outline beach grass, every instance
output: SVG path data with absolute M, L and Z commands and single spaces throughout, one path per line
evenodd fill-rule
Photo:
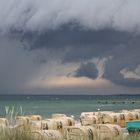
M 11 129 L 6 129 L 8 128 L 1 130 L 0 131 L 0 140 L 34 140 L 36 139 L 32 139 L 34 138 L 30 136 L 30 134 L 24 131 L 17 130 Z
M 22 111 L 22 107 L 19 108 L 21 109 L 16 109 L 13 107 L 9 108 L 11 107 L 6 106 L 5 109 L 5 118 L 8 119 L 9 124 L 7 125 L 9 126 L 0 126 L 0 140 L 36 140 L 36 139 L 32 137 L 31 133 L 30 133 L 31 131 L 29 127 L 25 127 L 27 128 L 29 128 L 25 130 L 18 127 L 15 127 L 15 120 L 18 115 L 23 115 Z

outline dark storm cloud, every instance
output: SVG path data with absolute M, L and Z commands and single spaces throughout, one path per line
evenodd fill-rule
M 115 52 L 115 57 L 107 63 L 105 67 L 104 78 L 108 79 L 117 84 L 128 86 L 134 86 L 139 87 L 140 85 L 140 67 L 138 67 L 140 63 L 140 48 L 139 44 L 138 44 L 133 41 L 133 43 L 128 45 L 128 46 L 123 49 L 125 50 L 122 50 Z M 130 69 L 131 71 L 135 71 L 136 67 L 138 71 L 137 73 L 133 72 L 133 75 L 135 74 L 136 76 L 132 76 L 126 71 L 125 70 L 123 74 L 121 71 L 125 69 Z
M 127 34 L 123 32 L 113 31 L 115 30 L 107 30 L 109 29 L 104 30 L 94 31 L 90 32 L 90 31 L 85 34 L 86 33 L 82 32 L 83 36 L 79 35 L 80 40 L 79 43 L 80 43 L 79 46 L 72 46 L 70 50 L 65 54 L 63 62 L 72 62 L 77 61 L 86 60 L 90 59 L 94 57 L 99 57 L 103 55 L 107 55 L 111 54 L 112 50 L 116 48 L 118 45 L 127 43 L 127 41 L 131 38 L 131 34 Z M 89 35 L 89 36 L 87 35 L 88 33 Z M 86 43 L 87 41 L 87 45 Z
M 126 68 L 130 68 L 135 69 L 139 63 L 140 58 L 139 53 L 140 36 L 133 34 L 125 32 L 116 31 L 111 29 L 107 29 L 94 31 L 84 30 L 80 30 L 78 26 L 71 29 L 69 24 L 60 29 L 45 33 L 41 34 L 25 33 L 20 36 L 21 41 L 25 48 L 31 51 L 35 50 L 44 49 L 51 51 L 51 58 L 56 57 L 60 53 L 62 63 L 81 62 L 89 61 L 93 58 L 101 58 L 110 56 L 114 56 L 110 61 L 106 62 L 104 74 L 104 78 L 113 82 L 114 83 L 127 86 L 135 86 L 139 87 L 139 80 L 133 77 L 129 78 L 125 78 L 121 71 Z M 83 76 L 94 79 L 97 77 L 98 72 L 93 63 L 85 65 L 81 65 L 77 70 L 75 76 L 79 77 Z M 40 63 L 46 63 L 46 57 L 38 56 L 35 60 L 35 62 Z
M 96 79 L 98 76 L 98 71 L 94 63 L 88 63 L 86 64 L 81 64 L 79 68 L 75 71 L 75 76 L 78 77 L 83 77 L 84 76 L 89 78 Z
M 78 46 L 74 46 L 66 53 L 65 54 L 63 60 L 65 63 L 79 61 L 77 62 L 88 61 L 94 57 L 103 58 L 101 57 L 113 56 L 113 58 L 105 63 L 105 68 L 103 78 L 104 78 L 113 82 L 114 83 L 121 85 L 135 87 L 140 87 L 140 68 L 138 66 L 140 64 L 140 37 L 135 35 L 133 36 L 130 34 L 122 33 L 114 31 L 106 31 L 104 34 L 104 31 L 99 31 L 97 35 L 101 34 L 102 35 L 97 37 L 97 41 L 93 36 L 93 41 L 89 42 L 92 44 L 84 45 L 83 47 L 82 43 L 78 48 Z M 86 76 L 86 77 L 94 79 L 94 77 L 92 77 L 93 71 L 92 72 L 88 66 L 87 67 L 85 71 L 85 67 L 80 66 L 77 71 L 78 75 L 81 76 Z M 139 70 L 135 75 L 129 76 L 129 75 L 125 70 L 123 74 L 121 71 L 125 69 L 131 69 L 133 72 L 136 68 L 137 67 L 138 67 L 137 70 Z M 81 38 L 82 41 L 85 38 Z
M 139 56 L 140 48 L 139 46 L 140 42 L 140 36 L 138 35 L 133 34 L 124 32 L 116 31 L 109 29 L 100 30 L 96 31 L 86 31 L 80 30 L 76 27 L 72 29 L 67 25 L 68 26 L 66 26 L 60 30 L 54 31 L 40 35 L 30 35 L 30 37 L 24 35 L 23 40 L 24 38 L 23 42 L 28 42 L 28 48 L 32 50 L 36 49 L 45 48 L 55 52 L 62 51 L 63 53 L 63 57 L 61 58 L 63 63 L 77 62 L 81 62 L 88 61 L 93 58 L 96 57 L 100 58 L 104 57 L 113 56 L 113 57 L 110 61 L 106 62 L 104 74 L 104 78 L 108 80 L 110 80 L 114 83 L 127 86 L 135 86 L 139 87 L 140 85 L 139 79 L 138 79 L 131 77 L 125 78 L 121 71 L 126 68 L 130 68 L 133 70 L 139 65 L 140 55 Z M 91 62 L 90 64 L 84 65 L 82 64 L 77 70 L 75 76 L 85 76 L 89 78 L 95 79 L 97 74 L 98 73 L 96 68 L 94 67 L 92 71 L 92 69 Z M 57 52 L 56 54 L 53 55 L 57 55 Z M 94 65 L 93 62 L 92 65 Z
M 59 30 L 48 32 L 41 34 L 35 34 L 31 33 L 23 34 L 23 36 L 21 36 L 21 41 L 27 45 L 26 48 L 31 49 L 29 50 L 40 48 L 44 48 L 55 49 L 70 48 L 72 52 L 75 48 L 79 49 L 79 50 L 83 48 L 84 45 L 87 49 L 87 51 L 91 51 L 89 50 L 92 49 L 96 51 L 95 53 L 93 52 L 91 52 L 97 55 L 103 52 L 107 49 L 111 49 L 114 45 L 115 44 L 125 43 L 131 38 L 131 34 L 130 34 L 123 32 L 115 31 L 110 29 L 106 29 L 97 31 L 89 31 L 81 30 L 77 27 L 73 28 L 74 29 L 69 28 L 69 24 L 64 27 L 63 27 Z M 102 52 L 99 47 L 99 45 L 105 47 L 102 47 Z

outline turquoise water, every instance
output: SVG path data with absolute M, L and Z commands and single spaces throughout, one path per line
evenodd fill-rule
M 50 96 L 52 95 L 40 96 L 32 96 L 34 95 L 28 96 L 18 96 L 14 95 L 16 96 L 0 96 L 0 115 L 1 117 L 5 116 L 5 106 L 13 107 L 11 106 L 14 106 L 18 112 L 21 105 L 23 109 L 23 114 L 27 115 L 34 114 L 39 114 L 46 118 L 50 117 L 52 113 L 64 113 L 68 115 L 73 115 L 78 119 L 80 115 L 81 112 L 92 111 L 97 111 L 99 107 L 101 111 L 106 111 L 104 110 L 113 111 L 118 111 L 124 109 L 131 109 L 140 108 L 140 96 L 92 96 L 84 95 L 86 96 L 76 95 L 78 96 L 71 95 L 67 96 L 61 95 L 56 95 Z

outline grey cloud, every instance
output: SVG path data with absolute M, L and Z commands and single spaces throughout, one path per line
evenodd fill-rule
M 139 53 L 140 36 L 138 35 L 133 34 L 124 32 L 116 31 L 110 29 L 106 29 L 97 31 L 87 31 L 79 30 L 79 28 L 70 29 L 70 28 L 66 26 L 58 30 L 39 35 L 38 34 L 32 35 L 34 34 L 23 34 L 25 35 L 21 37 L 23 43 L 27 44 L 27 48 L 30 50 L 34 50 L 45 49 L 51 53 L 50 57 L 52 58 L 57 56 L 58 55 L 62 62 L 63 63 L 73 63 L 78 62 L 82 63 L 83 62 L 87 62 L 94 58 L 99 58 L 99 59 L 104 57 L 113 56 L 113 59 L 109 61 L 105 64 L 104 78 L 109 80 L 113 82 L 114 83 L 127 86 L 139 86 L 139 81 L 136 79 L 131 78 L 127 79 L 125 79 L 123 74 L 121 74 L 121 71 L 126 68 L 134 69 L 139 63 L 140 58 Z M 93 72 L 91 72 L 89 66 L 83 75 L 88 77 L 89 78 L 94 78 L 92 76 Z M 42 57 L 38 57 L 37 61 L 35 61 L 41 63 L 47 62 L 45 61 L 47 60 Z M 79 70 L 82 70 L 80 66 Z M 89 67 L 89 71 L 88 70 Z
M 115 72 L 117 73 L 112 72 L 114 73 L 110 72 L 112 74 L 106 73 L 105 74 L 105 78 L 109 79 L 110 80 L 114 83 L 124 86 L 133 87 L 140 87 L 140 80 L 135 78 L 124 78 L 124 77 L 120 72 L 116 71 Z
M 38 75 L 39 71 L 41 70 L 43 66 L 39 63 L 34 61 L 39 58 L 37 57 L 44 54 L 44 52 L 43 50 L 39 51 L 30 52 L 23 49 L 22 43 L 18 40 L 12 38 L 6 37 L 1 37 L 0 40 L 0 94 L 8 93 L 9 94 L 11 93 L 16 94 L 27 90 L 28 88 L 28 84 L 34 77 Z
M 36 49 L 45 48 L 53 52 L 53 50 L 57 51 L 58 52 L 65 52 L 63 60 L 63 62 L 70 62 L 88 59 L 92 58 L 93 56 L 97 57 L 103 54 L 108 52 L 108 53 L 112 51 L 112 49 L 116 48 L 116 46 L 121 44 L 125 44 L 131 39 L 134 37 L 133 35 L 128 33 L 116 31 L 108 29 L 101 30 L 97 31 L 86 31 L 80 30 L 78 27 L 70 30 L 69 25 L 68 25 L 58 30 L 54 31 L 45 33 L 40 35 L 31 33 L 27 33 L 20 37 L 26 49 L 32 50 Z
M 68 63 L 74 63 L 79 62 L 81 63 L 90 62 L 91 59 L 96 58 L 102 58 L 110 56 L 114 58 L 105 63 L 105 67 L 104 71 L 103 78 L 107 79 L 117 84 L 128 86 L 135 86 L 139 87 L 139 80 L 133 78 L 129 78 L 125 79 L 123 74 L 121 74 L 121 71 L 126 68 L 134 69 L 140 64 L 139 62 L 140 58 L 139 54 L 140 50 L 139 43 L 140 45 L 140 39 L 139 35 L 134 35 L 134 34 L 107 29 L 96 31 L 84 31 L 77 28 L 71 29 L 66 26 L 60 30 L 58 30 L 51 32 L 47 32 L 43 34 L 37 35 L 39 34 L 26 33 L 18 36 L 18 32 L 14 37 L 20 39 L 25 48 L 31 50 L 28 52 L 33 52 L 37 51 L 42 50 L 40 54 L 36 56 L 36 59 L 34 59 L 34 62 L 40 64 L 44 64 L 48 61 L 60 59 L 63 64 Z M 82 66 L 77 71 L 77 76 L 86 76 L 93 79 L 97 72 L 96 70 L 92 71 L 90 66 L 86 68 Z M 81 71 L 84 72 L 80 75 Z M 44 52 L 43 54 L 42 56 L 42 52 Z
M 134 75 L 130 77 L 129 75 L 128 77 L 128 71 L 124 71 L 124 69 L 132 69 L 130 70 L 135 71 L 136 67 L 140 64 L 139 59 L 140 61 L 140 54 L 139 56 L 140 49 L 139 45 L 135 42 L 133 40 L 133 43 L 125 48 L 124 51 L 119 51 L 119 53 L 116 53 L 116 54 L 115 58 L 111 60 L 107 63 L 105 67 L 104 78 L 105 78 L 112 81 L 114 83 L 126 86 L 134 86 L 139 87 L 140 85 L 140 80 L 138 79 L 139 71 L 137 71 L 137 79 Z M 123 74 L 122 72 L 123 70 Z M 127 78 L 126 76 L 127 74 Z
M 99 44 L 97 46 L 83 46 L 78 49 L 76 47 L 75 52 L 73 48 L 73 52 L 67 52 L 70 54 L 69 57 L 70 58 L 68 62 L 74 62 L 75 60 L 84 61 L 82 62 L 90 61 L 91 58 L 97 58 L 101 59 L 101 57 L 105 57 L 112 56 L 112 59 L 108 59 L 105 63 L 104 65 L 102 78 L 104 78 L 113 82 L 113 83 L 125 86 L 132 87 L 140 87 L 140 81 L 139 77 L 140 73 L 139 66 L 140 64 L 139 59 L 140 61 L 140 56 L 139 54 L 140 50 L 139 43 L 140 45 L 139 37 L 131 37 L 133 38 L 125 39 L 123 43 L 119 43 L 119 40 L 118 42 L 113 44 L 113 46 L 107 46 L 109 43 L 109 39 L 107 44 L 101 45 Z M 84 75 L 90 78 L 94 79 L 96 77 L 92 77 L 93 72 L 88 66 L 87 68 L 85 64 L 83 68 L 83 70 L 81 66 L 77 71 L 77 72 L 81 73 L 81 72 L 85 73 L 80 75 L 82 76 Z M 97 48 L 100 50 L 98 54 L 98 52 Z M 113 38 L 113 33 L 112 36 Z M 89 51 L 88 48 L 88 47 L 89 47 Z
M 80 77 L 86 77 L 90 78 L 95 79 L 98 77 L 98 71 L 94 63 L 87 63 L 85 64 L 81 64 L 79 68 L 75 71 L 75 75 L 73 76 Z
M 134 31 L 139 32 L 140 30 L 140 15 L 138 14 L 140 11 L 139 4 L 140 6 L 140 1 L 138 0 L 133 1 L 127 0 L 109 0 L 105 1 L 101 0 L 88 0 L 84 1 L 78 0 L 74 1 L 66 0 L 35 0 L 37 1 L 31 0 L 25 0 L 23 1 L 13 0 L 9 2 L 8 0 L 0 0 L 1 5 L 0 6 L 0 21 L 4 21 L 0 23 L 0 31 L 4 33 L 11 31 L 19 31 L 26 32 L 31 31 L 41 33 L 43 32 L 55 30 L 69 23 L 74 23 L 73 26 L 78 25 L 81 29 L 86 30 L 97 30 L 107 28 L 109 28 L 121 31 L 134 32 Z
M 75 63 L 80 62 L 82 65 L 77 70 L 75 76 L 85 76 L 89 78 L 95 79 L 99 72 L 93 63 L 89 61 L 95 58 L 106 58 L 113 55 L 113 59 L 109 60 L 105 63 L 104 73 L 102 78 L 112 81 L 114 83 L 127 86 L 135 86 L 139 87 L 140 85 L 139 79 L 135 78 L 135 76 L 129 78 L 128 74 L 130 71 L 135 73 L 135 69 L 140 63 L 140 54 L 139 56 L 140 48 L 140 10 L 139 6 L 140 2 L 139 0 L 132 1 L 128 0 L 87 0 L 83 1 L 79 0 L 72 1 L 66 0 L 26 0 L 21 1 L 17 0 L 7 1 L 9 0 L 0 0 L 0 25 L 0 33 L 4 39 L 6 35 L 13 38 L 4 42 L 10 42 L 5 44 L 0 37 L 0 64 L 2 68 L 0 72 L 1 79 L 0 80 L 0 88 L 4 87 L 6 89 L 8 84 L 16 88 L 21 86 L 32 78 L 38 73 L 39 69 L 49 61 L 55 60 L 56 61 L 61 60 L 62 64 L 69 63 Z M 16 40 L 14 43 L 10 43 L 14 40 Z M 40 53 L 36 52 L 40 50 Z M 129 71 L 123 71 L 128 69 Z M 139 74 L 138 70 L 137 74 Z
M 107 30 L 102 30 L 94 32 L 87 32 L 90 34 L 89 36 L 85 34 L 85 36 L 80 36 L 79 34 L 79 38 L 81 39 L 79 46 L 75 45 L 73 45 L 70 47 L 71 49 L 65 53 L 63 60 L 63 62 L 68 62 L 83 61 L 92 59 L 94 57 L 101 57 L 113 55 L 113 56 L 120 52 L 127 50 L 127 44 L 128 44 L 130 40 L 134 40 L 132 39 L 136 37 L 131 34 L 112 30 L 111 30 L 105 29 Z M 88 44 L 84 44 L 83 41 L 88 42 Z M 91 39 L 92 40 L 88 41 L 90 37 Z
M 77 47 L 82 45 L 89 46 L 98 44 L 103 45 L 112 45 L 118 43 L 123 43 L 127 42 L 128 39 L 131 38 L 132 35 L 124 32 L 121 32 L 113 30 L 107 29 L 96 31 L 85 31 L 81 30 L 77 27 L 76 27 L 73 29 L 72 29 L 68 26 L 70 26 L 69 24 L 67 25 L 62 27 L 61 29 L 41 34 L 37 34 L 31 33 L 30 32 L 26 33 L 21 36 L 21 41 L 26 44 L 27 42 L 27 49 L 29 46 L 29 49 L 44 48 L 43 47 L 55 49 L 60 48 L 68 47 L 77 46 Z M 107 47 L 110 48 L 109 46 Z M 108 46 L 104 46 L 106 47 Z M 100 51 L 99 49 L 98 51 Z

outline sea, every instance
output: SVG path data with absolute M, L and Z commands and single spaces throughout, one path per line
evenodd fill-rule
M 116 95 L 112 96 L 112 95 L 105 96 L 85 95 L 0 95 L 0 117 L 5 117 L 6 113 L 6 108 L 10 108 L 10 109 L 14 108 L 15 112 L 19 115 L 33 115 L 38 114 L 45 118 L 50 118 L 52 114 L 57 113 L 61 113 L 65 114 L 69 116 L 73 116 L 78 120 L 80 116 L 81 112 L 103 111 L 118 111 L 123 110 L 140 109 L 140 95 Z

